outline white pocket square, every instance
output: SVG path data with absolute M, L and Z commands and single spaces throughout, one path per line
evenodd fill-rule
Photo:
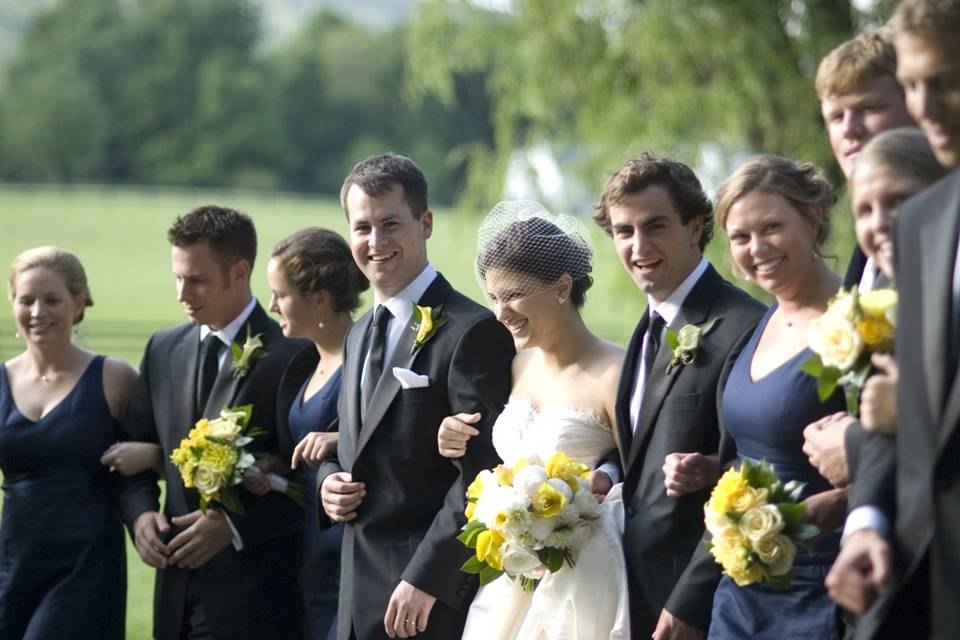
M 395 366 L 392 370 L 394 376 L 400 383 L 402 389 L 425 388 L 429 386 L 430 382 L 429 377 L 425 375 L 418 374 L 410 370 Z

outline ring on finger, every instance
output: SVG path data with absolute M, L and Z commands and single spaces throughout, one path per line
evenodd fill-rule
M 416 625 L 415 620 L 408 618 L 405 619 L 405 624 L 412 625 Z

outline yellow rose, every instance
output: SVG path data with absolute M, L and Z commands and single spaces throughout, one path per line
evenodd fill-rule
M 863 293 L 859 297 L 859 302 L 860 308 L 864 315 L 870 318 L 879 319 L 885 319 L 890 317 L 892 311 L 895 310 L 898 300 L 898 296 L 896 290 L 889 289 L 880 289 Z
M 764 488 L 756 489 L 747 485 L 739 494 L 732 497 L 731 504 L 732 510 L 742 513 L 746 512 L 765 503 L 768 496 L 768 489 Z
M 844 320 L 851 321 L 853 320 L 855 308 L 851 292 L 841 291 L 828 303 L 828 307 L 824 315 L 833 321 L 840 321 Z
M 736 529 L 732 529 L 725 535 L 715 536 L 712 541 L 711 553 L 727 574 L 728 572 L 742 568 L 749 561 L 750 551 L 749 544 L 739 533 Z
M 430 307 L 416 305 L 420 312 L 420 321 L 414 344 L 419 344 L 424 341 L 433 329 L 432 308 Z
M 504 541 L 504 536 L 498 531 L 489 529 L 480 533 L 477 538 L 476 556 L 479 561 L 484 562 L 492 568 L 502 571 L 503 568 L 500 548 Z
M 820 357 L 824 365 L 834 367 L 842 371 L 846 371 L 852 367 L 863 350 L 863 340 L 852 323 L 845 318 L 836 318 L 824 313 L 824 315 L 811 321 L 808 333 L 808 341 L 811 347 Z
M 493 471 L 495 477 L 498 483 L 503 486 L 513 486 L 513 470 L 503 465 L 497 465 Z
M 518 472 L 529 465 L 528 461 L 525 457 L 521 457 L 513 466 L 511 471 L 512 471 L 511 475 L 515 477 Z
M 711 498 L 709 503 L 715 511 L 722 514 L 733 509 L 732 504 L 734 499 L 740 495 L 747 486 L 746 480 L 739 470 L 731 468 L 722 475 L 717 484 L 712 491 Z
M 781 534 L 767 537 L 756 541 L 753 546 L 755 552 L 762 562 L 767 565 L 771 574 L 777 576 L 786 574 L 792 567 L 796 552 L 796 548 L 793 542 L 786 536 Z
M 476 503 L 472 502 L 468 502 L 465 509 L 465 515 L 468 522 L 473 522 L 475 519 Z
M 585 465 L 577 463 L 572 460 L 562 452 L 556 452 L 550 458 L 545 466 L 548 477 L 561 479 L 567 481 L 584 476 L 589 473 L 589 468 Z
M 875 351 L 889 351 L 893 349 L 894 335 L 894 329 L 885 317 L 876 318 L 870 317 L 866 317 L 857 324 L 857 331 L 868 348 Z
M 534 513 L 545 518 L 554 517 L 558 515 L 567 501 L 564 495 L 545 481 L 531 498 L 531 507 Z
M 483 491 L 483 478 L 485 474 L 484 472 L 480 472 L 467 488 L 467 497 L 475 500 L 479 500 Z
M 734 568 L 727 572 L 727 573 L 734 581 L 738 586 L 744 586 L 758 582 L 764 577 L 759 566 L 756 563 Z

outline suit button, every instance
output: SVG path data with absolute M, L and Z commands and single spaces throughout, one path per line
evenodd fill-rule
M 627 505 L 625 509 L 625 514 L 626 512 L 627 517 L 632 519 L 636 514 L 636 512 L 632 505 Z

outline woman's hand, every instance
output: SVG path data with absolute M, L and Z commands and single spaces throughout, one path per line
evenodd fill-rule
M 719 467 L 718 454 L 706 455 L 694 452 L 695 453 L 672 453 L 667 455 L 662 469 L 664 473 L 666 492 L 669 497 L 677 497 L 700 490 L 715 484 L 719 478 Z
M 804 522 L 815 525 L 824 534 L 834 532 L 842 526 L 846 515 L 847 505 L 847 488 L 829 490 L 809 496 L 803 503 L 805 505 Z
M 469 439 L 474 436 L 479 435 L 479 431 L 470 425 L 476 424 L 481 419 L 481 413 L 475 413 L 471 414 L 462 413 L 443 418 L 438 433 L 438 448 L 441 456 L 449 458 L 460 458 L 466 453 L 466 449 Z
M 861 422 L 868 431 L 891 435 L 897 432 L 897 412 L 896 391 L 899 374 L 897 363 L 893 356 L 886 354 L 873 354 L 870 361 L 880 372 L 867 379 L 862 392 L 860 404 L 861 414 Z
M 243 478 L 242 485 L 247 491 L 256 495 L 265 495 L 271 491 L 270 484 L 266 477 L 267 473 L 275 472 L 282 466 L 278 457 L 273 455 L 255 461 L 255 466 L 258 472 L 251 469 L 247 471 Z
M 163 475 L 163 464 L 162 453 L 159 445 L 151 443 L 130 441 L 116 443 L 110 446 L 100 458 L 100 463 L 109 467 L 110 471 L 116 471 L 125 476 L 131 476 L 148 470 L 152 470 L 159 475 Z
M 291 463 L 291 469 L 296 469 L 302 460 L 315 471 L 324 459 L 330 457 L 336 452 L 339 432 L 310 432 L 297 444 L 293 452 Z

